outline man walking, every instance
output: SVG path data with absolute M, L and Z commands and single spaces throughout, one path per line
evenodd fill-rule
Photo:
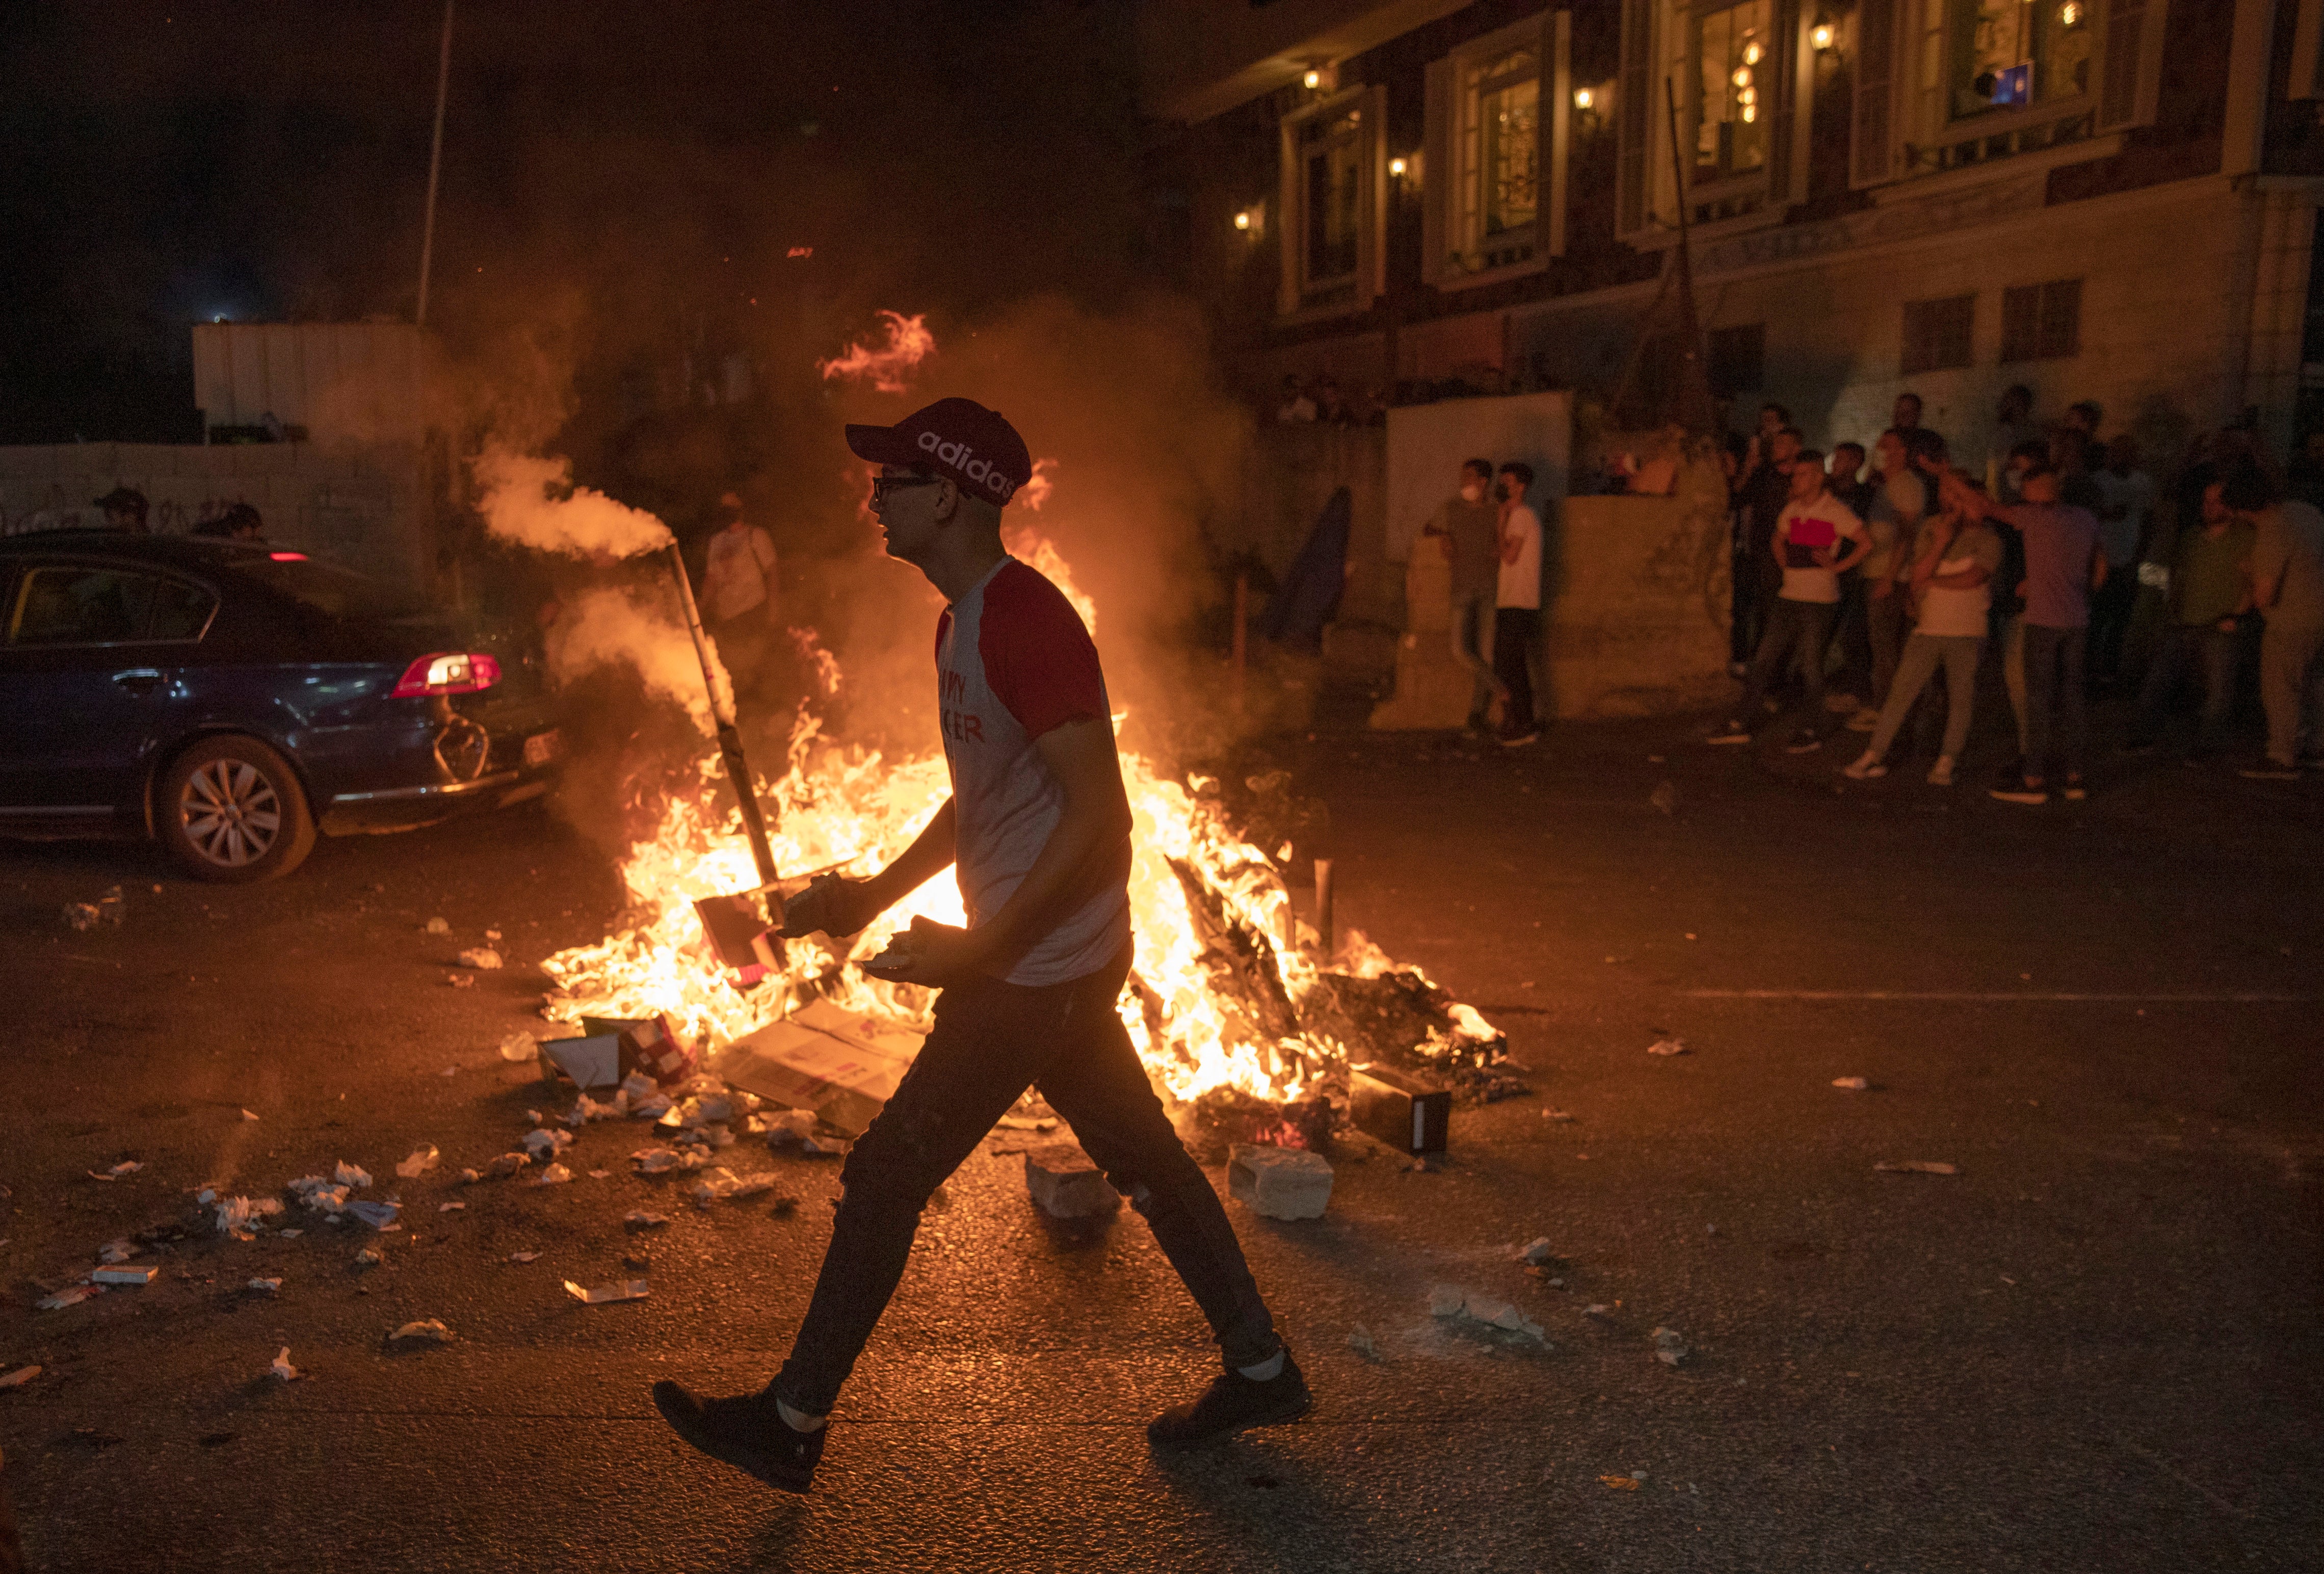
M 2233 470 L 2221 488 L 2224 506 L 2251 520 L 2255 529 L 2250 564 L 2253 601 L 2264 618 L 2260 659 L 2260 689 L 2268 727 L 2265 757 L 2239 774 L 2256 779 L 2296 780 L 2301 769 L 2303 722 L 2308 761 L 2324 760 L 2324 677 L 2316 670 L 2319 650 L 2324 649 L 2324 514 L 2308 503 L 2282 497 L 2264 471 L 2246 463 Z
M 1944 502 L 1960 511 L 2010 524 L 2022 537 L 2025 576 L 2017 592 L 2024 603 L 2021 621 L 2024 679 L 2024 746 L 2018 783 L 1993 788 L 1993 797 L 2028 805 L 2047 803 L 2050 768 L 2061 766 L 2063 797 L 2078 801 L 2086 796 L 2081 771 L 2087 738 L 2084 667 L 2090 594 L 2104 584 L 2108 570 L 2095 516 L 2088 510 L 2061 503 L 2057 472 L 2036 468 L 2024 478 L 2022 503 L 2008 505 L 1994 503 L 1956 471 L 1943 483 Z
M 667 1422 L 691 1445 L 783 1490 L 807 1492 L 827 1439 L 826 1416 L 902 1275 L 923 1204 L 1028 1087 L 1037 1085 L 1111 1181 L 1129 1195 L 1215 1331 L 1225 1368 L 1200 1398 L 1164 1412 L 1147 1430 L 1156 1447 L 1176 1450 L 1302 1414 L 1312 1403 L 1303 1376 L 1277 1335 L 1214 1191 L 1177 1139 L 1116 1010 L 1132 953 L 1127 885 L 1133 821 L 1121 782 L 1102 673 L 1091 637 L 1059 589 L 1001 546 L 1001 511 L 1032 473 L 1025 443 L 999 413 L 964 399 L 941 399 L 892 427 L 849 426 L 850 449 L 881 467 L 872 502 L 890 555 L 918 566 L 949 603 L 936 632 L 941 729 L 954 793 L 903 855 L 868 880 L 823 879 L 785 907 L 784 934 L 850 936 L 947 865 L 955 865 L 969 925 L 965 929 L 916 920 L 879 976 L 937 989 L 934 1027 L 898 1089 L 846 1159 L 831 1241 L 788 1360 L 762 1393 L 708 1399 L 671 1380 L 655 1384 L 652 1397 Z
M 763 665 L 779 613 L 776 548 L 769 531 L 747 523 L 740 494 L 731 491 L 722 494 L 714 515 L 719 528 L 709 542 L 700 598 L 708 613 L 706 627 L 738 691 L 752 686 Z
M 1499 566 L 1494 627 L 1494 668 L 1505 697 L 1504 719 L 1498 741 L 1507 747 L 1522 747 L 1539 738 L 1531 672 L 1532 657 L 1539 635 L 1542 561 L 1542 528 L 1537 513 L 1524 501 L 1535 474 L 1527 465 L 1512 462 L 1500 466 L 1499 483 L 1501 510 L 1499 529 Z
M 1994 529 L 1979 519 L 1947 512 L 1932 519 L 1920 532 L 1918 557 L 1911 563 L 1895 596 L 1898 603 L 1917 604 L 1918 616 L 1865 754 L 1842 772 L 1858 780 L 1886 774 L 1886 755 L 1918 696 L 1941 665 L 1947 679 L 1946 724 L 1941 751 L 1927 778 L 1932 785 L 1950 787 L 1971 727 L 1977 669 L 1987 636 L 1991 575 L 2002 560 L 2003 546 Z
M 1457 493 L 1444 502 L 1423 529 L 1423 535 L 1438 538 L 1451 565 L 1451 645 L 1455 660 L 1472 674 L 1471 697 L 1466 724 L 1471 732 L 1483 733 L 1491 701 L 1507 696 L 1495 670 L 1494 612 L 1500 572 L 1499 506 L 1488 493 L 1494 484 L 1494 466 L 1489 458 L 1471 458 L 1462 465 Z
M 2203 489 L 2200 528 L 2181 533 L 2170 581 L 2170 619 L 2142 686 L 2137 716 L 2125 751 L 2142 754 L 2153 749 L 2187 667 L 2200 663 L 2206 684 L 2196 746 L 2186 757 L 2191 762 L 2208 760 L 2224 744 L 2243 652 L 2242 618 L 2254 609 L 2249 574 L 2255 531 L 2238 518 L 2222 502 L 2223 484 L 2216 482 Z
M 1764 636 L 1749 668 L 1738 714 L 1706 741 L 1716 745 L 1749 743 L 1769 691 L 1783 680 L 1794 662 L 1800 667 L 1805 688 L 1806 718 L 1787 745 L 1788 753 L 1807 753 L 1821 747 L 1824 656 L 1840 602 L 1840 575 L 1860 562 L 1870 548 L 1864 527 L 1856 515 L 1830 493 L 1820 453 L 1801 449 L 1790 471 L 1791 496 L 1779 515 L 1769 549 L 1780 575 L 1780 589 Z

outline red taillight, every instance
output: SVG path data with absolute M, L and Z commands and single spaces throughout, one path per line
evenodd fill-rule
M 278 562 L 297 562 L 309 560 L 306 554 L 296 552 L 277 550 L 269 553 L 269 560 Z
M 395 697 L 477 692 L 493 686 L 501 678 L 501 667 L 494 657 L 481 653 L 438 653 L 424 656 L 411 664 L 392 692 Z

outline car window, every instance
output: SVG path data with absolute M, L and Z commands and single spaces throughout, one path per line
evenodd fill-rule
M 217 598 L 207 589 L 180 581 L 162 579 L 153 600 L 148 638 L 153 640 L 192 640 L 201 639 L 217 606 Z
M 32 568 L 21 578 L 8 621 L 7 640 L 11 645 L 71 645 L 133 642 L 142 638 L 161 581 L 155 575 L 114 567 L 74 566 L 43 566 Z
M 393 618 L 410 615 L 422 608 L 414 598 L 392 586 L 350 569 L 290 553 L 258 560 L 236 562 L 235 570 L 309 607 L 335 618 Z

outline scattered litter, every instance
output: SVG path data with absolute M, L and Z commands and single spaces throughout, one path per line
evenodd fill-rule
M 846 1156 L 853 1144 L 844 1138 L 824 1135 L 809 1137 L 802 1145 L 802 1152 L 805 1156 Z
M 1953 1175 L 1959 1173 L 1957 1166 L 1950 1162 L 1917 1160 L 1879 1161 L 1873 1166 L 1877 1173 L 1910 1173 L 1945 1175 Z
M 1666 779 L 1658 783 L 1650 796 L 1649 801 L 1652 806 L 1665 815 L 1673 815 L 1679 800 L 1678 789 L 1672 781 Z
M 465 1210 L 467 1205 L 465 1201 L 453 1201 L 439 1203 L 438 1213 L 446 1213 L 457 1210 Z M 463 1174 L 471 1179 L 475 1178 L 475 1171 L 465 1171 Z
M 719 1200 L 754 1196 L 774 1189 L 779 1178 L 771 1173 L 758 1173 L 739 1177 L 721 1165 L 706 1170 L 690 1190 L 696 1205 L 706 1209 Z
M 1683 1040 L 1676 1036 L 1663 1034 L 1648 1047 L 1646 1053 L 1651 1055 L 1666 1057 L 1690 1053 Z
M 1330 1162 L 1313 1151 L 1261 1145 L 1237 1145 L 1231 1148 L 1227 1177 L 1230 1195 L 1265 1217 L 1289 1220 L 1319 1218 L 1326 1211 L 1334 1175 Z
M 586 1288 L 571 1280 L 564 1281 L 564 1287 L 570 1295 L 590 1305 L 645 1299 L 649 1294 L 648 1281 L 640 1279 L 617 1282 L 607 1285 Z
M 1346 1337 L 1347 1346 L 1368 1360 L 1379 1362 L 1382 1358 L 1374 1337 L 1365 1326 L 1360 1323 L 1353 1326 Z
M 1441 1319 L 1460 1316 L 1507 1331 L 1523 1333 L 1548 1348 L 1545 1329 L 1524 1315 L 1513 1303 L 1492 1296 L 1468 1292 L 1452 1285 L 1432 1286 L 1427 1296 L 1431 1314 Z
M 1045 1132 L 1056 1129 L 1058 1123 L 1055 1118 L 1032 1118 L 1003 1116 L 996 1123 L 1000 1128 L 1011 1130 Z
M 434 1144 L 423 1144 L 396 1165 L 396 1174 L 401 1178 L 415 1178 L 435 1167 L 439 1158 L 439 1151 Z
M 298 1380 L 301 1375 L 290 1360 L 288 1346 L 281 1348 L 270 1366 L 270 1375 L 278 1379 L 286 1382 Z
M 667 1226 L 670 1221 L 668 1216 L 642 1210 L 635 1210 L 629 1212 L 624 1219 L 625 1227 L 632 1231 L 638 1231 Z
M 433 1318 L 406 1322 L 389 1335 L 389 1342 L 413 1340 L 439 1343 L 451 1342 L 455 1336 L 441 1320 Z
M 400 1203 L 358 1201 L 348 1204 L 346 1210 L 376 1230 L 385 1229 L 395 1222 L 400 1210 Z
M 671 1149 L 661 1146 L 634 1151 L 631 1156 L 637 1174 L 643 1175 L 660 1174 L 680 1167 L 682 1156 Z
M 1612 1489 L 1636 1492 L 1640 1489 L 1644 1478 L 1627 1475 L 1608 1474 L 1598 1477 L 1601 1484 Z
M 1592 1303 L 1584 1308 L 1583 1315 L 1599 1318 L 1609 1317 L 1614 1311 L 1614 1307 L 1606 1303 Z
M 528 1264 L 536 1260 L 542 1255 L 537 1251 L 518 1251 L 511 1254 L 507 1260 L 512 1263 Z
M 374 1266 L 383 1265 L 385 1259 L 383 1252 L 375 1247 L 365 1247 L 359 1251 L 355 1259 L 355 1265 L 359 1266 Z
M 373 1179 L 369 1173 L 359 1166 L 351 1164 L 342 1160 L 336 1164 L 334 1178 L 337 1183 L 353 1190 L 367 1189 L 373 1183 Z
M 1350 1070 L 1350 1120 L 1360 1129 L 1395 1150 L 1413 1155 L 1442 1154 L 1448 1145 L 1452 1091 L 1404 1070 L 1377 1063 L 1357 1065 Z
M 237 1196 L 216 1200 L 217 1231 L 245 1239 L 251 1238 L 251 1232 L 263 1219 L 281 1214 L 284 1209 L 281 1201 L 275 1198 L 249 1198 Z
M 142 1286 L 151 1283 L 159 1275 L 160 1268 L 152 1266 L 99 1266 L 90 1275 L 91 1284 L 100 1285 Z
M 300 1238 L 304 1233 L 303 1229 L 298 1228 L 282 1229 L 276 1232 L 278 1239 L 295 1239 Z
M 538 1127 L 523 1136 L 522 1144 L 536 1161 L 553 1157 L 576 1140 L 571 1133 Z
M 124 1237 L 108 1243 L 100 1248 L 98 1255 L 99 1262 L 106 1264 L 115 1264 L 124 1262 L 137 1255 L 141 1248 L 131 1240 Z
M 511 1152 L 498 1156 L 483 1167 L 482 1171 L 464 1171 L 464 1179 L 473 1181 L 486 1179 L 506 1179 L 530 1164 L 530 1155 L 525 1153 Z
M 447 981 L 453 988 L 470 988 L 474 986 L 475 977 L 471 973 L 461 973 L 455 972 L 447 974 Z M 456 1068 L 447 1068 L 445 1075 L 452 1074 Z
M 503 1060 L 514 1063 L 537 1060 L 540 1044 L 530 1033 L 518 1031 L 506 1036 L 498 1045 L 498 1053 Z
M 503 966 L 503 959 L 497 951 L 487 946 L 465 950 L 458 953 L 457 960 L 462 965 L 483 971 L 497 970 Z
M 245 1121 L 256 1122 L 260 1118 L 256 1114 L 244 1108 L 240 1110 L 241 1118 Z
M 1046 1144 L 1027 1149 L 1023 1156 L 1024 1172 L 1030 1199 L 1049 1216 L 1061 1219 L 1093 1218 L 1109 1214 L 1118 1209 L 1121 1198 L 1077 1143 L 1068 1141 Z
M 1552 1107 L 1545 1107 L 1540 1113 L 1542 1118 L 1554 1122 L 1572 1122 L 1576 1118 L 1572 1113 Z
M 31 1364 L 0 1376 L 0 1389 L 23 1386 L 40 1376 L 43 1368 L 39 1364 Z
M 66 903 L 61 910 L 64 920 L 76 932 L 84 932 L 95 926 L 100 920 L 99 910 L 94 903 Z
M 104 1172 L 91 1171 L 86 1172 L 91 1179 L 109 1183 L 143 1169 L 144 1165 L 140 1161 L 122 1161 Z
M 546 1186 L 569 1183 L 573 1178 L 572 1172 L 565 1165 L 556 1163 L 548 1164 L 535 1184 Z
M 432 934 L 447 934 L 450 933 L 450 925 L 442 916 L 434 916 L 428 920 L 424 927 L 426 933 Z
M 1658 1325 L 1650 1334 L 1655 1359 L 1667 1366 L 1677 1367 L 1692 1354 L 1691 1348 L 1682 1334 L 1676 1330 Z
M 279 1277 L 253 1277 L 247 1283 L 246 1288 L 250 1291 L 272 1296 L 279 1294 L 283 1281 Z
M 618 1090 L 612 1100 L 604 1101 L 594 1100 L 586 1092 L 579 1094 L 573 1109 L 564 1118 L 566 1124 L 576 1128 L 594 1120 L 610 1119 L 629 1112 L 627 1094 Z
M 608 1178 L 612 1173 L 608 1170 L 603 1169 L 595 1169 L 587 1172 L 590 1178 L 600 1180 Z
M 489 928 L 484 931 L 485 938 L 489 941 L 496 943 L 502 939 L 502 931 L 495 928 Z
M 1849 1076 L 1833 1079 L 1831 1085 L 1836 1088 L 1851 1091 L 1868 1091 L 1869 1087 L 1868 1080 L 1862 1076 Z
M 348 1201 L 350 1188 L 344 1184 L 334 1184 L 320 1175 L 299 1177 L 285 1187 L 299 1198 L 304 1207 L 328 1214 L 337 1214 L 346 1207 Z
M 58 1310 L 78 1304 L 103 1293 L 103 1286 L 91 1284 L 73 1285 L 42 1298 L 35 1304 L 39 1310 Z

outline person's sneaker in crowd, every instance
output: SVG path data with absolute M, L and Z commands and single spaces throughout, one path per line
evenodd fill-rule
M 764 1393 L 725 1398 L 706 1398 L 671 1380 L 655 1382 L 650 1394 L 660 1413 L 679 1437 L 699 1450 L 779 1489 L 798 1493 L 808 1492 L 828 1434 L 828 1425 L 806 1433 L 793 1429 L 780 1417 L 775 1399 Z
M 2301 773 L 2298 765 L 2277 760 L 2270 757 L 2264 757 L 2252 765 L 2239 769 L 2238 775 L 2247 779 L 2291 781 L 2299 779 Z
M 1842 775 L 1853 779 L 1874 779 L 1885 777 L 1889 769 L 1868 751 L 1843 769 Z
M 1868 705 L 1859 708 L 1847 720 L 1846 726 L 1851 732 L 1869 733 L 1877 729 L 1879 712 L 1875 708 Z
M 1707 736 L 1704 742 L 1714 745 L 1748 745 L 1752 741 L 1752 733 L 1741 721 L 1730 721 Z
M 2079 772 L 2068 773 L 2062 790 L 2062 797 L 2068 801 L 2078 802 L 2085 800 L 2088 796 L 2086 785 Z
M 1538 726 L 1505 729 L 1498 736 L 1498 741 L 1504 748 L 1518 748 L 1529 745 L 1538 741 L 1541 735 Z
M 1955 761 L 1950 755 L 1940 755 L 1926 777 L 1930 785 L 1946 787 L 1955 785 Z
M 1990 796 L 1997 800 L 2011 803 L 2037 805 L 2046 804 L 2050 798 L 2044 782 L 2036 778 L 2025 778 L 2017 784 L 1996 787 L 1990 790 Z
M 1803 755 L 1819 750 L 1823 745 L 1823 740 L 1810 729 L 1801 729 L 1784 747 L 1787 753 L 1794 755 Z
M 1153 1447 L 1174 1451 L 1192 1449 L 1251 1427 L 1293 1422 L 1313 1405 L 1313 1396 L 1297 1365 L 1284 1348 L 1282 1370 L 1270 1380 L 1254 1380 L 1231 1368 L 1222 1372 L 1195 1401 L 1169 1408 L 1149 1423 L 1147 1433 Z

